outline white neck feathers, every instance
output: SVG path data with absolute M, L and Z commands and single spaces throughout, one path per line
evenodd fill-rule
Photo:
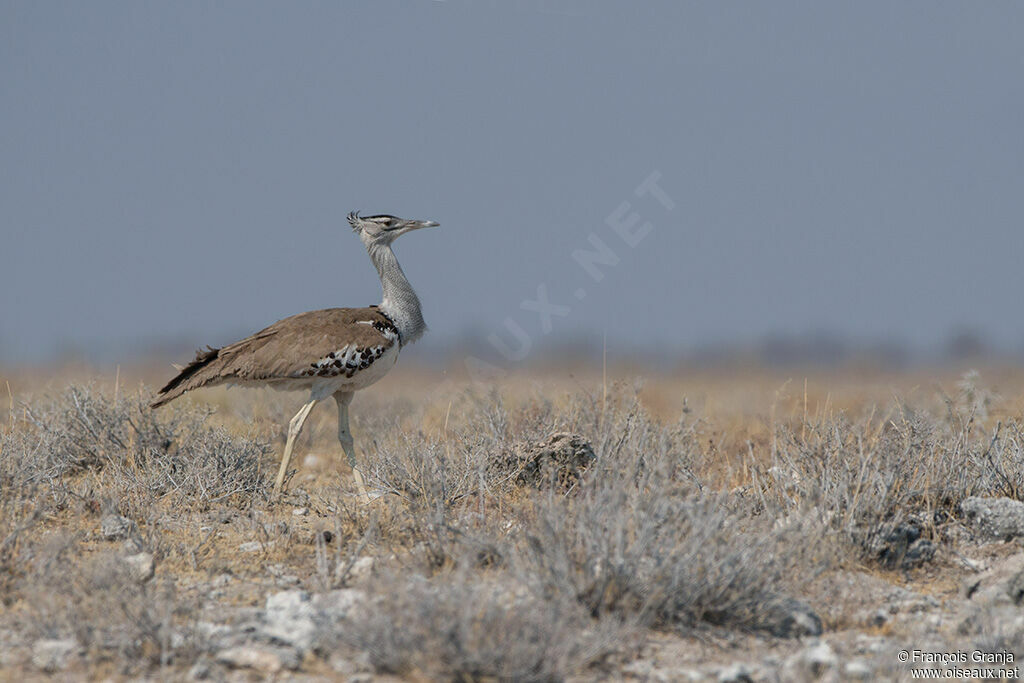
M 427 328 L 422 316 L 420 302 L 399 264 L 390 246 L 376 244 L 368 247 L 368 253 L 379 274 L 382 286 L 383 296 L 380 310 L 390 318 L 398 329 L 402 347 L 421 338 Z

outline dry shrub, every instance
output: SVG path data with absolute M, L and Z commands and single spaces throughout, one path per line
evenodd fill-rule
M 505 492 L 510 476 L 493 472 L 486 467 L 487 449 L 457 437 L 445 443 L 425 439 L 421 434 L 411 437 L 400 437 L 400 442 L 385 450 L 378 450 L 372 460 L 371 481 L 397 496 L 400 502 L 390 501 L 394 515 L 391 535 L 429 566 L 437 568 L 449 566 L 465 556 L 467 547 L 475 547 L 478 557 L 497 557 L 500 553 L 492 537 L 495 520 L 479 512 L 482 506 Z
M 44 517 L 48 507 L 48 498 L 40 494 L 41 484 L 34 479 L 33 449 L 24 447 L 28 441 L 22 434 L 5 430 L 0 432 L 0 605 L 11 605 L 18 597 L 22 581 L 29 571 L 31 553 L 27 548 L 30 544 L 30 534 Z
M 506 574 L 469 573 L 460 571 L 442 574 L 429 580 L 393 577 L 381 578 L 375 586 L 380 596 L 369 610 L 341 627 L 338 636 L 345 644 L 368 653 L 377 671 L 396 674 L 424 674 L 435 680 L 481 680 L 554 681 L 563 679 L 623 647 L 625 632 L 609 622 L 599 626 L 592 623 L 577 603 L 552 600 L 534 594 Z
M 5 463 L 0 468 L 0 481 L 17 495 L 26 494 L 41 486 L 57 497 L 62 494 L 69 475 L 92 472 L 98 480 L 94 485 L 108 497 L 131 501 L 142 510 L 155 499 L 171 495 L 191 506 L 205 506 L 238 494 L 250 499 L 267 491 L 259 460 L 270 448 L 254 439 L 234 437 L 223 429 L 206 425 L 210 412 L 175 406 L 157 412 L 149 409 L 145 392 L 115 400 L 91 388 L 70 387 L 60 396 L 26 406 L 26 418 L 0 441 Z
M 598 461 L 573 495 L 541 497 L 535 514 L 524 524 L 518 568 L 525 579 L 540 582 L 546 594 L 571 596 L 597 618 L 611 617 L 657 628 L 690 628 L 702 623 L 744 628 L 760 628 L 786 592 L 797 588 L 801 561 L 805 580 L 820 566 L 820 559 L 808 557 L 806 535 L 815 531 L 794 522 L 775 530 L 771 520 L 753 517 L 751 507 L 729 496 L 706 494 L 693 469 L 704 464 L 698 444 L 698 426 L 682 421 L 667 426 L 655 422 L 643 411 L 636 394 L 615 387 L 612 400 L 583 395 L 569 410 L 571 426 L 592 437 Z
M 957 397 L 945 399 L 946 415 L 940 418 L 900 402 L 882 419 L 872 413 L 855 420 L 841 413 L 790 426 L 778 426 L 769 469 L 760 473 L 757 489 L 771 512 L 781 516 L 794 509 L 813 509 L 863 559 L 888 559 L 887 546 L 909 525 L 928 538 L 939 538 L 942 525 L 954 518 L 958 506 L 967 496 L 1018 496 L 1024 489 L 1024 440 L 1016 421 L 985 426 L 978 411 L 987 406 L 972 383 L 964 382 Z
M 685 422 L 664 426 L 647 416 L 634 394 L 620 392 L 608 403 L 585 395 L 557 418 L 531 402 L 520 411 L 507 411 L 495 397 L 478 403 L 469 416 L 470 423 L 453 430 L 456 436 L 443 442 L 413 436 L 400 443 L 377 443 L 373 472 L 406 500 L 408 532 L 436 567 L 502 566 L 537 594 L 557 604 L 576 604 L 591 619 L 664 628 L 690 627 L 702 623 L 758 628 L 794 585 L 795 565 L 807 559 L 806 530 L 793 523 L 782 530 L 772 530 L 772 519 L 753 517 L 753 507 L 726 495 L 705 495 L 692 469 L 700 460 L 696 427 Z M 517 467 L 507 463 L 508 442 L 522 442 L 525 434 L 544 435 L 557 428 L 576 429 L 599 447 L 596 461 L 568 491 L 537 492 L 532 486 L 515 488 Z M 819 565 L 815 559 L 805 573 L 812 574 Z
M 386 501 L 393 515 L 389 541 L 397 542 L 412 551 L 412 555 L 434 568 L 446 567 L 473 555 L 478 562 L 491 563 L 500 559 L 502 536 L 499 527 L 503 520 L 486 512 L 514 495 L 515 468 L 492 468 L 496 454 L 504 452 L 508 431 L 507 414 L 499 399 L 494 394 L 480 402 L 475 394 L 468 392 L 461 397 L 462 405 L 457 407 L 458 423 L 453 422 L 443 434 L 431 438 L 420 432 L 403 432 L 394 422 L 377 428 L 378 438 L 366 444 L 364 455 L 368 480 L 372 485 L 393 495 Z
M 596 443 L 597 464 L 584 476 L 573 495 L 539 497 L 535 513 L 524 525 L 517 568 L 525 579 L 539 582 L 546 594 L 572 596 L 595 618 L 612 618 L 660 628 L 688 628 L 703 623 L 745 628 L 765 628 L 768 614 L 775 613 L 784 596 L 822 567 L 823 558 L 812 556 L 805 538 L 817 529 L 792 521 L 783 528 L 773 528 L 773 520 L 753 516 L 753 507 L 730 495 L 705 493 L 694 469 L 705 464 L 698 443 L 698 426 L 683 421 L 665 426 L 650 418 L 635 395 L 617 388 L 612 402 L 584 396 L 570 411 L 572 425 Z
M 122 558 L 111 551 L 82 559 L 82 548 L 72 537 L 55 536 L 38 546 L 32 572 L 23 591 L 28 616 L 21 628 L 24 634 L 36 638 L 72 638 L 83 647 L 90 661 L 117 660 L 125 673 L 171 663 L 175 656 L 186 657 L 194 652 L 194 644 L 191 638 L 192 610 L 187 602 L 175 595 L 173 581 L 137 582 Z
M 551 496 L 538 505 L 536 517 L 524 530 L 524 543 L 516 566 L 523 580 L 538 582 L 546 595 L 569 597 L 581 603 L 592 617 L 629 620 L 638 625 L 667 629 L 687 629 L 703 624 L 754 629 L 775 629 L 773 617 L 790 594 L 826 565 L 826 557 L 816 556 L 806 537 L 819 531 L 813 525 L 794 523 L 774 529 L 771 520 L 753 517 L 748 507 L 726 495 L 703 494 L 668 475 L 679 470 L 646 452 L 620 451 L 614 466 L 607 462 L 604 472 L 586 477 L 579 493 L 568 498 Z
M 5 491 L 0 486 L 0 605 L 9 605 L 17 599 L 23 581 L 30 569 L 30 553 L 26 552 L 27 536 L 43 517 L 46 503 L 25 501 L 4 495 Z
M 662 628 L 692 627 L 701 623 L 754 628 L 764 622 L 764 614 L 773 610 L 784 591 L 793 587 L 793 572 L 799 553 L 795 538 L 785 536 L 724 510 L 721 499 L 711 498 L 685 501 L 649 492 L 644 496 L 632 496 L 623 491 L 607 490 L 568 506 L 546 507 L 541 513 L 536 534 L 531 534 L 522 573 L 542 583 L 549 593 L 573 595 L 595 618 L 609 616 L 634 619 L 640 624 Z

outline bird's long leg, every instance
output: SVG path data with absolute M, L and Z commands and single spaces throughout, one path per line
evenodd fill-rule
M 290 421 L 287 440 L 279 471 L 275 483 L 272 496 L 272 500 L 277 500 L 281 492 L 282 487 L 290 461 L 295 441 L 301 431 L 305 421 L 312 409 L 317 403 L 317 399 L 312 399 L 303 406 Z
M 365 503 L 370 502 L 372 499 L 366 488 L 363 477 L 357 466 L 354 448 L 354 441 L 349 428 L 349 422 L 348 407 L 354 396 L 354 392 L 340 391 L 334 394 L 338 409 L 338 437 L 353 472 L 353 476 L 357 484 L 360 500 Z

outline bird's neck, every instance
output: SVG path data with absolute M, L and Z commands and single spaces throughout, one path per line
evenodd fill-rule
M 399 332 L 402 346 L 414 342 L 428 329 L 422 317 L 420 301 L 401 268 L 390 246 L 386 245 L 374 245 L 369 248 L 369 254 L 379 274 L 383 292 L 383 297 L 380 310 L 393 321 Z

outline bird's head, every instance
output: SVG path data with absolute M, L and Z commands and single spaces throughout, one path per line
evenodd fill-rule
M 439 226 L 438 222 L 426 220 L 408 220 L 385 214 L 361 217 L 358 212 L 351 212 L 347 217 L 349 223 L 367 247 L 375 245 L 389 245 L 398 237 L 408 232 L 422 228 Z

